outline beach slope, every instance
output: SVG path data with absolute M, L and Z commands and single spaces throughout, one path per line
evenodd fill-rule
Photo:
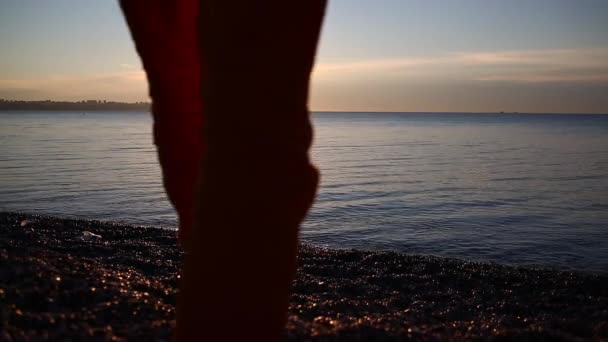
M 294 284 L 286 332 L 290 340 L 342 341 L 357 340 L 467 340 L 471 339 L 508 340 L 606 340 L 608 334 L 608 275 L 565 272 L 532 268 L 519 268 L 424 256 L 415 256 L 384 252 L 370 252 L 324 249 L 303 245 L 300 249 L 299 271 Z M 182 253 L 178 247 L 174 231 L 117 224 L 8 213 L 0 213 L 0 341 L 29 339 L 68 340 L 169 340 L 174 323 L 176 297 Z M 241 279 L 244 286 L 256 279 Z M 234 321 L 237 330 L 240 322 Z

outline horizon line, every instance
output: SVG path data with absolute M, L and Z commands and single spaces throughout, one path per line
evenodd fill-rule
M 414 111 L 410 110 L 398 111 L 376 110 L 309 110 L 310 113 L 320 112 L 323 113 L 391 113 L 396 114 L 400 113 L 405 114 L 502 114 L 506 115 L 529 114 L 541 115 L 545 114 L 562 115 L 608 115 L 608 112 L 600 112 L 596 113 L 584 112 L 550 112 L 528 111 L 450 111 Z M 88 101 L 98 101 L 97 105 L 112 104 L 139 105 L 151 105 L 153 101 L 141 101 L 127 102 L 111 100 L 107 100 L 91 99 L 71 101 L 63 100 L 53 100 L 49 99 L 39 100 L 8 99 L 0 98 L 0 102 L 29 102 L 33 103 L 48 102 L 79 104 L 88 104 L 95 104 Z M 51 109 L 20 109 L 25 111 L 36 110 L 53 110 Z M 20 110 L 18 109 L 8 109 L 0 108 L 0 111 L 13 110 Z

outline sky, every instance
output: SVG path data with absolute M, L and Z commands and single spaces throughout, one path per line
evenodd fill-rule
M 312 79 L 310 106 L 315 111 L 504 112 L 583 113 L 608 113 L 608 0 L 330 0 Z M 148 101 L 146 80 L 118 4 L 117 0 L 0 0 L 0 98 L 28 100 L 67 100 L 100 99 L 122 101 Z

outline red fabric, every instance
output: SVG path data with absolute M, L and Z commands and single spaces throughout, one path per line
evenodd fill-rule
M 280 340 L 286 317 L 289 288 L 295 272 L 298 228 L 313 202 L 318 182 L 318 172 L 310 163 L 308 153 L 312 139 L 312 132 L 307 105 L 309 81 L 326 0 L 287 1 L 283 0 L 183 0 L 173 1 L 151 0 L 123 0 L 122 5 L 149 79 L 155 122 L 155 137 L 167 192 L 180 217 L 180 237 L 188 243 L 178 309 L 177 340 Z M 195 203 L 193 189 L 198 189 Z
M 201 135 L 203 122 L 202 106 L 200 93 L 201 85 L 200 65 L 201 57 L 199 51 L 198 24 L 199 0 L 166 1 L 160 0 L 125 0 L 120 2 L 147 75 L 154 119 L 154 138 L 163 174 L 163 179 L 168 197 L 178 213 L 180 240 L 186 241 L 192 231 L 194 207 L 194 197 L 203 150 Z

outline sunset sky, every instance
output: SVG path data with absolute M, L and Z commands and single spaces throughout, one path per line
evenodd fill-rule
M 608 113 L 608 0 L 330 0 L 312 84 L 311 110 L 367 111 L 441 111 L 490 112 L 503 111 L 536 112 Z M 117 2 L 113 0 L 0 0 L 0 98 L 31 100 L 49 99 L 56 100 L 100 99 L 126 101 L 147 101 L 147 87 L 143 73 Z

